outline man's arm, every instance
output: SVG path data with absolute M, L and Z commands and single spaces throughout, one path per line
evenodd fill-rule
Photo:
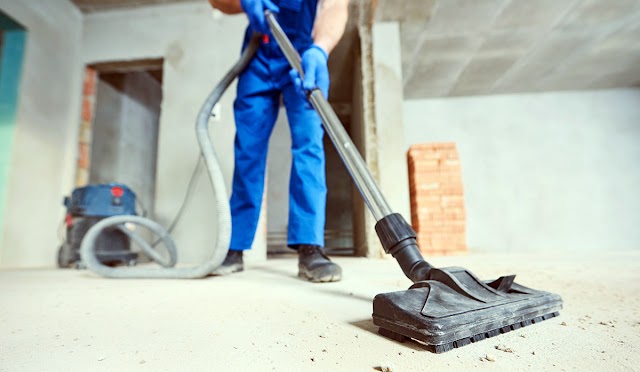
M 228 14 L 236 14 L 243 13 L 243 10 L 241 6 L 240 0 L 208 0 L 212 7 L 219 10 L 223 13 Z
M 319 6 L 314 24 L 314 28 L 312 36 L 315 44 L 323 48 L 328 55 L 335 47 L 343 36 L 348 18 L 348 10 L 349 0 L 320 0 Z

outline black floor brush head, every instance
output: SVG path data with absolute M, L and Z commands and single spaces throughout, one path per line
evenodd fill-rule
M 443 344 L 433 345 L 425 344 L 425 349 L 438 354 L 442 353 L 480 341 L 519 329 L 528 325 L 536 324 L 543 321 L 559 316 L 559 312 L 554 312 L 533 319 L 508 326 L 503 327 L 480 334 L 475 335 Z M 384 328 L 380 327 L 378 330 L 379 334 L 402 343 L 403 343 L 411 338 Z
M 489 338 L 557 316 L 562 306 L 562 299 L 558 295 L 521 286 L 513 282 L 514 276 L 502 277 L 492 282 L 483 282 L 470 272 L 461 268 L 435 269 L 429 280 L 417 283 L 410 290 L 381 294 L 375 296 L 373 306 L 373 322 L 380 327 L 379 333 L 400 342 L 410 338 L 423 342 L 428 350 L 438 353 L 444 352 Z

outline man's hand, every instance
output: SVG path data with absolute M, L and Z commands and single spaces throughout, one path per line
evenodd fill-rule
M 293 69 L 289 73 L 298 91 L 305 96 L 307 93 L 316 88 L 320 89 L 326 99 L 328 98 L 328 94 L 330 82 L 328 67 L 328 56 L 326 51 L 315 43 L 301 55 L 301 62 L 304 75 L 304 79 L 301 79 L 300 75 L 297 70 Z
M 254 30 L 262 34 L 270 34 L 268 25 L 265 19 L 265 9 L 275 13 L 279 13 L 279 8 L 269 0 L 240 0 L 242 8 L 247 15 L 251 26 Z

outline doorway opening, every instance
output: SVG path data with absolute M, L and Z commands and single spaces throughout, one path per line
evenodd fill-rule
M 78 168 L 77 186 L 115 182 L 123 183 L 134 191 L 143 213 L 152 218 L 154 214 L 159 127 L 159 122 L 162 98 L 163 59 L 143 59 L 145 60 L 107 62 L 93 64 L 87 67 L 84 90 L 83 117 L 80 139 L 80 154 Z

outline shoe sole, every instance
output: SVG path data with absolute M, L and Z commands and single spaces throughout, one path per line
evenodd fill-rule
M 235 265 L 225 266 L 221 266 L 215 269 L 211 274 L 211 275 L 216 276 L 223 276 L 228 275 L 233 273 L 242 272 L 244 269 L 243 265 L 237 264 Z
M 341 272 L 335 273 L 316 273 L 310 272 L 306 270 L 301 267 L 299 267 L 298 277 L 307 281 L 315 283 L 320 283 L 335 282 L 340 281 L 342 276 Z

